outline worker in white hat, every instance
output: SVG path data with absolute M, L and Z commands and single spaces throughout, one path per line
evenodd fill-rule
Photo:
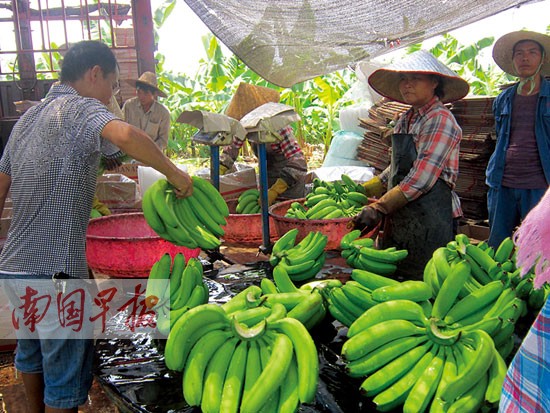
M 407 259 L 400 264 L 398 271 L 403 275 L 420 279 L 425 265 L 435 250 L 453 239 L 458 217 L 462 215 L 459 198 L 453 190 L 458 176 L 459 148 L 462 132 L 453 115 L 444 104 L 458 100 L 467 95 L 469 88 L 468 83 L 426 51 L 422 50 L 409 55 L 401 61 L 373 72 L 368 79 L 369 84 L 379 94 L 389 99 L 411 105 L 410 109 L 401 115 L 396 123 L 391 136 L 392 153 L 390 167 L 364 185 L 370 196 L 380 196 L 385 186 L 389 190 L 376 201 L 366 206 L 352 221 L 355 228 L 363 229 L 368 232 L 376 228 L 384 218 L 383 237 L 380 241 L 383 246 L 392 246 L 410 251 Z
M 153 72 L 145 72 L 137 79 L 127 82 L 136 88 L 136 97 L 130 99 L 125 102 L 123 108 L 124 116 L 124 120 L 144 131 L 155 143 L 163 152 L 167 146 L 170 129 L 170 113 L 167 108 L 157 101 L 158 96 L 165 97 L 167 96 L 163 91 L 159 89 L 156 76 Z
M 303 153 L 294 136 L 291 125 L 277 131 L 281 139 L 275 143 L 266 145 L 268 185 L 268 204 L 272 205 L 279 196 L 288 199 L 301 198 L 305 196 L 305 177 L 307 173 L 307 163 Z M 226 115 L 235 119 L 240 120 L 247 114 L 259 107 L 269 102 L 279 103 L 280 95 L 276 90 L 269 88 L 245 83 L 241 83 L 238 87 L 226 110 Z M 234 138 L 232 145 L 224 147 L 220 156 L 220 173 L 224 174 L 232 168 L 235 161 L 244 142 L 238 138 Z
M 494 247 L 498 247 L 504 238 L 510 236 L 526 215 L 539 201 L 550 184 L 550 82 L 544 77 L 550 74 L 550 36 L 534 32 L 521 30 L 509 33 L 498 39 L 493 48 L 493 57 L 498 66 L 505 72 L 518 78 L 518 82 L 503 91 L 494 101 L 493 108 L 497 140 L 495 149 L 489 161 L 486 172 L 486 182 L 489 187 L 487 201 L 489 216 L 490 233 L 488 243 Z

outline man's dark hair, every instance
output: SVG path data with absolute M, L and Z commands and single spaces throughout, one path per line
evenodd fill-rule
M 104 75 L 114 73 L 117 67 L 117 61 L 111 49 L 105 44 L 98 41 L 81 41 L 70 47 L 66 53 L 61 64 L 60 82 L 74 82 L 81 78 L 88 70 L 97 65 L 103 70 Z

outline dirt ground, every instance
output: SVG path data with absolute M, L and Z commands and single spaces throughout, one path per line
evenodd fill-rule
M 0 354 L 0 413 L 26 413 L 27 407 L 24 388 L 21 376 L 14 367 L 13 360 L 13 352 L 4 352 Z M 86 404 L 79 407 L 79 413 L 117 413 L 118 409 L 114 405 L 112 401 L 107 397 L 95 379 L 89 394 L 88 401 Z

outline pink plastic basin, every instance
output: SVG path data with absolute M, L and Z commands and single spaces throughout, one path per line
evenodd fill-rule
M 238 245 L 255 246 L 261 245 L 263 241 L 262 222 L 262 218 L 261 214 L 238 214 L 234 212 L 237 204 L 237 199 L 226 201 L 230 211 L 230 215 L 226 218 L 227 224 L 223 227 L 225 234 L 223 237 L 225 243 Z M 273 241 L 278 238 L 274 220 L 271 216 L 269 219 L 270 235 L 270 240 Z
M 336 250 L 340 249 L 340 242 L 342 237 L 351 230 L 346 227 L 352 218 L 350 217 L 322 220 L 308 220 L 286 217 L 284 216 L 287 212 L 293 202 L 299 202 L 303 204 L 305 198 L 280 202 L 275 204 L 270 207 L 269 212 L 275 223 L 275 227 L 277 231 L 278 237 L 280 237 L 293 228 L 298 228 L 297 242 L 301 241 L 310 231 L 319 231 L 328 236 L 327 244 L 324 250 Z
M 93 271 L 113 277 L 128 278 L 143 278 L 147 277 L 152 266 L 165 253 L 169 253 L 173 257 L 179 252 L 183 253 L 187 260 L 200 254 L 200 248 L 193 249 L 177 246 L 161 238 L 148 226 L 141 212 L 110 215 L 94 219 L 89 222 L 87 234 L 87 245 L 86 252 L 88 264 Z

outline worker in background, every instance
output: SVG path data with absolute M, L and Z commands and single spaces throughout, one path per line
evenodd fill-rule
M 92 367 L 94 350 L 93 327 L 85 316 L 81 325 L 73 325 L 71 321 L 91 312 L 91 297 L 87 294 L 70 311 L 70 317 L 62 320 L 59 312 L 39 313 L 30 328 L 27 323 L 28 301 L 50 299 L 55 310 L 55 296 L 64 290 L 65 282 L 89 278 L 86 256 L 86 233 L 96 185 L 97 172 L 101 155 L 112 157 L 121 151 L 164 174 L 173 185 L 179 197 L 192 195 L 192 178 L 171 162 L 143 131 L 117 118 L 106 107 L 118 82 L 118 64 L 112 50 L 104 43 L 96 41 L 81 41 L 70 47 L 63 58 L 59 84 L 52 86 L 44 100 L 23 114 L 14 127 L 0 162 L 0 216 L 9 191 L 13 205 L 13 216 L 5 245 L 0 255 L 0 277 L 4 290 L 9 298 L 13 321 L 19 320 L 19 327 L 15 332 L 17 339 L 15 366 L 22 374 L 29 412 L 78 412 L 78 406 L 86 402 L 93 378 Z M 33 298 L 32 290 L 41 294 Z
M 503 71 L 519 78 L 519 82 L 503 91 L 494 101 L 493 108 L 497 140 L 495 149 L 489 161 L 486 172 L 486 182 L 489 187 L 487 197 L 490 232 L 488 243 L 493 247 L 498 247 L 504 238 L 511 236 L 514 230 L 531 209 L 540 201 L 550 182 L 550 81 L 543 77 L 550 74 L 550 36 L 528 31 L 516 31 L 505 35 L 497 40 L 493 48 L 493 59 Z
M 355 227 L 369 232 L 376 228 L 384 218 L 383 235 L 380 240 L 382 247 L 394 246 L 400 249 L 408 249 L 409 255 L 397 268 L 400 273 L 417 278 L 422 276 L 425 265 L 435 250 L 453 239 L 456 221 L 462 214 L 459 197 L 453 191 L 458 176 L 459 148 L 462 132 L 454 117 L 445 104 L 463 98 L 469 91 L 468 83 L 426 51 L 421 50 L 406 57 L 401 61 L 373 72 L 368 79 L 369 84 L 379 94 L 392 100 L 411 105 L 410 109 L 399 117 L 391 135 L 392 156 L 390 166 L 378 176 L 365 183 L 368 195 L 380 197 L 377 201 L 366 206 L 352 221 Z M 385 185 L 388 190 L 382 195 Z
M 279 130 L 280 141 L 270 144 L 266 144 L 268 184 L 268 202 L 271 206 L 279 196 L 292 199 L 305 197 L 305 177 L 307 173 L 307 164 L 304 156 L 294 136 L 291 125 Z M 278 103 L 280 98 L 278 92 L 270 88 L 241 83 L 227 108 L 226 113 L 229 117 L 240 120 L 248 113 L 266 103 L 271 102 Z M 232 145 L 224 147 L 220 155 L 220 174 L 226 174 L 232 167 L 244 142 L 238 138 L 234 138 Z
M 170 113 L 167 108 L 157 101 L 158 96 L 163 97 L 167 95 L 158 88 L 157 79 L 155 74 L 151 72 L 144 72 L 138 79 L 129 81 L 132 86 L 135 86 L 137 96 L 126 101 L 123 106 L 124 120 L 130 124 L 135 126 L 144 131 L 155 143 L 163 152 L 166 149 L 168 141 L 170 129 Z

